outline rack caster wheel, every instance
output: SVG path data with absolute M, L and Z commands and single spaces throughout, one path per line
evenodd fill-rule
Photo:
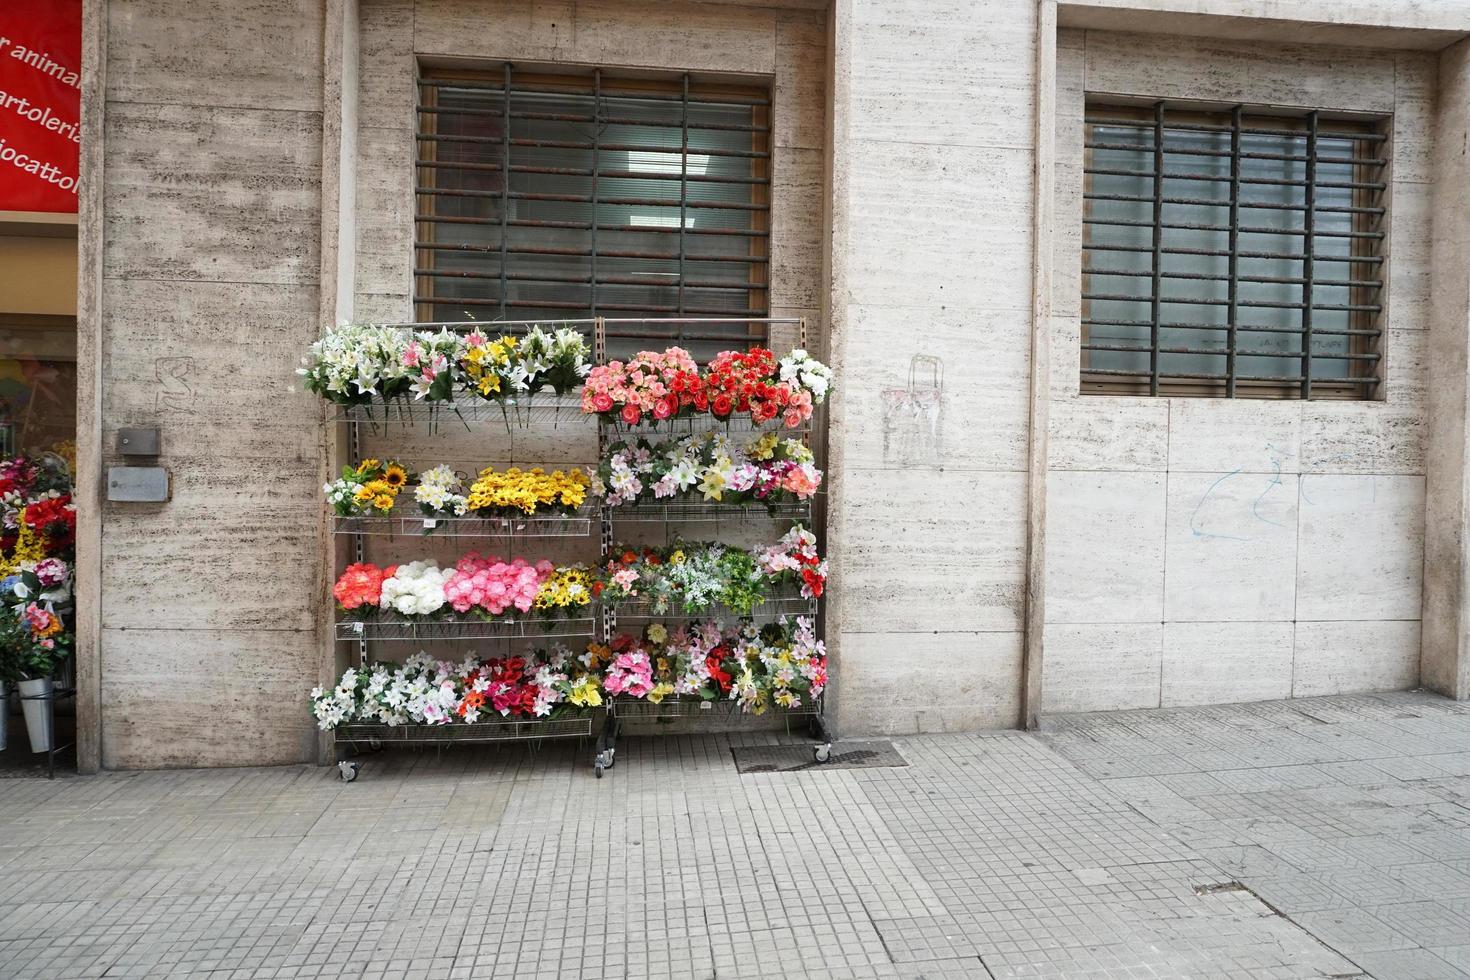
M 605 766 L 600 762 L 594 764 L 595 775 L 597 779 L 603 779 Z
M 345 761 L 338 763 L 339 775 L 340 779 L 345 783 L 351 783 L 357 779 L 360 763 L 353 761 Z
M 814 758 L 816 763 L 823 764 L 829 761 L 831 756 L 831 744 L 828 743 L 820 745 L 814 746 Z

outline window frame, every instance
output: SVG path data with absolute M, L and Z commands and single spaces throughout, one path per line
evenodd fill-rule
M 770 257 L 773 143 L 771 84 L 677 72 L 640 72 L 568 65 L 526 66 L 505 63 L 474 69 L 422 66 L 417 81 L 415 179 L 413 305 L 419 322 L 441 321 L 457 305 L 469 313 L 483 306 L 487 321 L 524 319 L 516 309 L 550 309 L 555 307 L 513 298 L 506 261 L 511 244 L 503 222 L 500 253 L 486 265 L 501 281 L 496 299 L 443 296 L 439 280 L 460 277 L 435 266 L 439 251 L 455 248 L 437 232 L 447 215 L 435 212 L 439 197 L 438 173 L 449 166 L 438 158 L 440 110 L 438 89 L 461 83 L 501 92 L 562 92 L 585 100 L 591 95 L 599 119 L 607 110 L 599 104 L 603 98 L 654 96 L 683 106 L 681 146 L 668 155 L 679 163 L 679 174 L 667 181 L 678 200 L 666 199 L 660 206 L 680 206 L 682 215 L 698 207 L 697 188 L 718 180 L 690 174 L 689 158 L 708 151 L 690 148 L 689 131 L 711 127 L 689 120 L 688 106 L 697 103 L 750 105 L 750 151 L 751 171 L 749 180 L 725 181 L 750 185 L 749 203 L 733 205 L 751 214 L 749 229 L 701 232 L 689 226 L 692 215 L 679 221 L 676 252 L 655 244 L 648 249 L 650 261 L 678 261 L 679 269 L 669 284 L 676 287 L 677 302 L 664 306 L 599 301 L 598 287 L 659 285 L 647 279 L 665 272 L 598 273 L 598 257 L 607 258 L 617 247 L 599 249 L 597 231 L 628 235 L 648 234 L 650 243 L 661 242 L 656 228 L 630 225 L 612 229 L 595 220 L 599 180 L 617 174 L 603 161 L 596 136 L 591 142 L 590 170 L 575 176 L 591 176 L 593 192 L 577 203 L 591 204 L 590 240 L 578 273 L 583 281 L 516 279 L 542 284 L 561 284 L 572 290 L 587 290 L 589 304 L 573 306 L 569 299 L 563 317 L 596 316 L 765 317 L 770 312 Z M 687 273 L 684 264 L 703 260 L 744 263 L 746 288 L 739 291 L 733 282 L 699 280 Z M 685 293 L 703 287 L 745 296 L 744 307 L 712 308 L 688 300 Z M 702 233 L 746 238 L 746 256 L 700 250 L 695 242 Z M 503 173 L 515 128 L 513 122 L 497 148 L 500 158 L 484 170 Z M 515 204 L 517 164 L 511 163 L 510 198 L 488 194 L 511 222 L 506 203 Z M 465 249 L 495 255 L 493 246 Z
M 1385 396 L 1382 364 L 1387 296 L 1391 115 L 1123 97 L 1088 92 L 1084 100 L 1080 264 L 1081 325 L 1079 387 L 1080 394 L 1243 398 L 1380 400 Z M 1189 275 L 1161 270 L 1162 256 L 1172 254 L 1164 236 L 1173 227 L 1162 211 L 1170 202 L 1190 206 L 1165 190 L 1166 180 L 1206 168 L 1180 168 L 1179 157 L 1229 157 L 1231 174 L 1184 178 L 1229 182 L 1230 198 L 1206 205 L 1231 210 L 1226 226 L 1202 225 L 1200 230 L 1227 233 L 1229 245 L 1200 254 L 1226 259 L 1226 274 L 1202 277 L 1225 285 L 1228 295 L 1224 301 L 1178 290 Z M 1243 135 L 1305 139 L 1308 147 L 1297 155 L 1286 145 L 1270 158 L 1305 162 L 1302 180 L 1279 180 L 1276 185 L 1302 188 L 1301 197 L 1275 208 L 1243 208 L 1243 196 L 1242 185 L 1271 183 L 1258 177 L 1241 177 L 1241 161 L 1258 155 L 1240 148 Z M 1244 322 L 1237 296 L 1240 282 L 1302 285 L 1295 331 Z M 1153 205 L 1149 248 L 1094 241 L 1093 226 L 1132 224 L 1096 215 L 1094 201 L 1115 199 Z M 1301 244 L 1294 258 L 1267 248 L 1255 252 L 1239 240 L 1253 225 L 1241 220 L 1242 211 L 1301 211 L 1302 221 L 1271 233 L 1290 232 Z M 1137 279 L 1143 283 L 1131 295 L 1112 298 L 1149 304 L 1150 322 L 1093 317 L 1093 303 L 1112 296 L 1092 288 L 1092 276 L 1109 274 Z M 1315 204 L 1315 191 L 1323 187 L 1346 189 L 1351 184 L 1351 232 L 1317 231 L 1315 215 L 1344 210 Z M 1223 324 L 1167 322 L 1158 309 L 1173 299 L 1227 310 Z M 1148 197 L 1113 197 L 1095 192 L 1094 175 L 1124 174 L 1153 180 Z M 1294 377 L 1247 376 L 1237 369 L 1237 356 L 1297 358 L 1300 365 Z M 1162 355 L 1210 355 L 1226 359 L 1222 373 L 1171 374 L 1161 368 Z M 1148 370 L 1121 376 L 1090 365 L 1091 353 L 1109 351 L 1149 355 Z M 1094 149 L 1133 149 L 1154 155 L 1151 166 L 1125 172 L 1094 164 Z M 1091 326 L 1126 326 L 1147 327 L 1146 346 L 1093 346 Z M 1177 132 L 1230 133 L 1230 150 L 1225 152 L 1181 150 L 1167 135 L 1171 128 Z M 1263 257 L 1300 264 L 1301 274 L 1274 279 L 1240 273 L 1239 262 Z M 1259 351 L 1240 340 L 1266 331 L 1302 335 L 1298 352 Z M 1095 137 L 1095 126 L 1132 127 L 1150 135 L 1148 145 L 1117 147 Z M 1223 338 L 1221 347 L 1164 345 L 1160 340 L 1161 330 L 1189 329 L 1194 325 L 1202 337 Z M 1354 161 L 1349 184 L 1316 178 L 1316 163 Z M 1120 270 L 1099 259 L 1112 251 L 1150 257 L 1145 270 Z M 1348 303 L 1330 304 L 1315 299 L 1311 290 L 1326 283 L 1347 286 Z M 1347 327 L 1312 329 L 1312 312 L 1329 310 L 1346 311 Z M 1348 377 L 1313 376 L 1313 360 L 1347 360 Z M 1339 140 L 1354 139 L 1350 159 L 1320 152 L 1317 139 Z M 1349 237 L 1347 256 L 1318 254 L 1319 238 Z M 1344 352 L 1319 351 L 1309 340 L 1315 335 L 1347 336 Z

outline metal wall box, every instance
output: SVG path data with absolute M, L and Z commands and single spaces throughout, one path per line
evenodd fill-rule
M 134 467 L 123 466 L 108 468 L 107 497 L 108 501 L 131 502 L 165 502 L 170 499 L 171 489 L 169 472 L 163 467 Z
M 120 455 L 129 456 L 156 456 L 161 454 L 161 443 L 160 428 L 121 428 L 117 435 L 117 450 Z

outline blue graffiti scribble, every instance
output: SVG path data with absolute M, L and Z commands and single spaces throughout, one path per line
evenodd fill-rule
M 1258 509 L 1261 502 L 1272 489 L 1282 485 L 1281 476 L 1281 467 L 1278 461 L 1273 460 L 1275 471 L 1266 487 L 1252 504 L 1251 510 L 1254 517 L 1261 522 L 1278 527 L 1285 528 L 1284 524 L 1269 519 L 1260 514 Z
M 1212 484 L 1198 502 L 1191 516 L 1190 523 L 1190 529 L 1194 537 L 1201 538 L 1212 538 L 1239 541 L 1249 541 L 1249 538 L 1232 535 L 1220 534 L 1202 530 L 1197 523 L 1199 512 L 1210 497 L 1223 482 L 1240 473 L 1241 469 L 1237 468 L 1219 478 Z

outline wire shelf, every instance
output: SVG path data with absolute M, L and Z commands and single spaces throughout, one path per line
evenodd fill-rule
M 817 600 L 805 598 L 798 594 L 769 596 L 748 613 L 741 613 L 722 605 L 713 605 L 695 613 L 686 612 L 681 605 L 672 604 L 666 613 L 654 612 L 648 600 L 640 599 L 627 600 L 613 605 L 612 610 L 618 623 L 689 622 L 713 619 L 718 620 L 748 619 L 761 624 L 778 621 L 783 616 L 815 616 L 817 612 Z
M 656 420 L 632 426 L 615 417 L 604 422 L 605 427 L 623 439 L 640 436 L 688 435 L 713 431 L 722 431 L 733 433 L 775 432 L 780 435 L 798 438 L 807 436 L 811 430 L 810 419 L 796 427 L 788 428 L 782 422 L 780 417 L 759 425 L 755 424 L 749 415 L 720 419 L 708 412 L 662 420 Z
M 647 501 L 605 508 L 606 516 L 613 521 L 633 523 L 712 522 L 752 523 L 765 520 L 795 520 L 810 521 L 812 509 L 811 500 L 768 504 L 756 502 L 733 504 L 699 501 Z
M 594 519 L 587 510 L 583 510 L 576 516 L 560 515 L 514 517 L 426 517 L 422 515 L 396 514 L 334 518 L 334 533 L 340 535 L 432 537 L 449 539 L 468 538 L 515 538 L 584 537 L 592 534 Z
M 336 627 L 336 639 L 348 641 L 420 642 L 440 640 L 542 639 L 564 637 L 590 637 L 595 635 L 596 620 L 590 614 L 583 618 L 548 619 L 532 618 L 506 618 L 491 620 L 472 618 L 433 619 L 419 621 L 397 618 L 339 621 Z
M 390 405 L 377 402 L 367 406 L 342 406 L 329 417 L 329 421 L 346 421 L 380 426 L 398 424 L 418 424 L 451 425 L 486 422 L 502 424 L 509 428 L 532 427 L 576 427 L 590 430 L 596 417 L 583 412 L 579 391 L 562 395 L 545 393 L 499 402 L 490 402 L 466 396 L 465 400 L 452 402 L 397 401 Z
M 620 720 L 631 722 L 665 720 L 694 717 L 719 717 L 726 718 L 739 715 L 748 715 L 752 717 L 809 717 L 822 714 L 821 698 L 788 709 L 771 703 L 760 716 L 741 710 L 739 702 L 734 700 L 707 701 L 695 696 L 672 696 L 656 704 L 642 699 L 620 697 L 609 699 L 607 703 L 610 711 Z
M 452 723 L 441 725 L 414 724 L 398 726 L 375 723 L 349 723 L 337 726 L 334 730 L 336 742 L 352 744 L 433 744 L 501 742 L 548 738 L 589 737 L 594 729 L 591 712 L 579 712 L 571 715 L 543 718 L 509 718 L 471 723 Z

